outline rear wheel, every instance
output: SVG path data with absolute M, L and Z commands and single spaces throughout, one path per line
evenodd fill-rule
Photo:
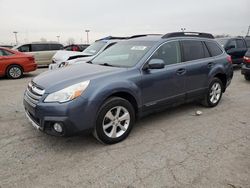
M 108 144 L 114 144 L 119 142 L 125 139 L 129 134 L 134 124 L 135 120 L 135 114 L 134 109 L 130 102 L 122 98 L 117 97 L 113 97 L 108 100 L 104 103 L 100 109 L 97 119 L 96 126 L 94 131 L 94 135 L 97 139 L 103 143 Z
M 244 75 L 245 79 L 246 80 L 250 81 L 250 75 L 245 75 L 247 74 Z
M 12 65 L 10 66 L 9 66 L 7 70 L 7 74 L 8 78 L 15 79 L 21 78 L 23 75 L 23 71 L 21 67 L 17 65 Z
M 223 92 L 223 87 L 224 87 L 221 80 L 217 78 L 213 78 L 213 79 L 210 84 L 209 87 L 209 88 L 205 96 L 203 101 L 202 102 L 203 105 L 208 107 L 212 107 L 216 106 L 219 102 L 222 96 Z

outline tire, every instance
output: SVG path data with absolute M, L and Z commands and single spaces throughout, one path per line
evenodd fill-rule
M 221 99 L 223 92 L 223 88 L 224 88 L 223 84 L 221 80 L 215 77 L 210 83 L 209 86 L 209 88 L 202 102 L 203 105 L 207 107 L 213 107 L 217 106 Z
M 245 80 L 250 81 L 250 75 L 246 75 L 245 73 L 244 78 L 245 76 Z
M 107 144 L 114 144 L 119 142 L 123 140 L 128 136 L 134 125 L 135 121 L 135 111 L 133 107 L 130 102 L 122 98 L 117 97 L 113 97 L 109 99 L 101 106 L 101 107 L 99 111 L 97 119 L 95 128 L 93 133 L 96 138 L 101 142 Z M 118 115 L 118 111 L 120 112 Z
M 12 65 L 8 67 L 6 73 L 7 77 L 13 79 L 18 79 L 22 77 L 23 75 L 23 71 L 21 67 L 17 65 Z

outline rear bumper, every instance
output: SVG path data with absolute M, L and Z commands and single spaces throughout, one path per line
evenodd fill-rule
M 248 66 L 244 64 L 241 69 L 241 73 L 244 75 L 250 75 L 250 68 L 249 64 Z

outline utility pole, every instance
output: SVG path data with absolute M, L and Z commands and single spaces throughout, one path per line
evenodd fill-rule
M 19 33 L 16 31 L 13 32 L 15 36 L 16 45 L 18 45 L 17 34 Z
M 85 31 L 87 35 L 87 44 L 89 44 L 89 34 L 90 30 L 85 30 Z
M 58 36 L 60 35 L 56 36 L 59 44 L 60 40 L 60 36 Z
M 249 36 L 250 32 L 250 27 L 249 25 L 248 30 L 246 36 Z

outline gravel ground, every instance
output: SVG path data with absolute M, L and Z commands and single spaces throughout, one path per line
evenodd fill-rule
M 235 74 L 232 83 L 223 97 L 222 101 L 216 108 L 208 109 L 196 104 L 189 104 L 168 110 L 164 112 L 152 115 L 139 121 L 136 125 L 127 139 L 121 143 L 109 146 L 100 144 L 91 136 L 82 136 L 66 138 L 59 138 L 46 135 L 36 130 L 30 125 L 25 117 L 22 102 L 22 94 L 32 77 L 47 69 L 40 69 L 20 80 L 8 80 L 4 78 L 0 78 L 0 187 L 108 187 L 198 187 L 241 188 L 250 187 L 250 82 L 245 81 L 239 70 L 235 70 Z M 200 116 L 194 115 L 197 109 L 204 113 Z

